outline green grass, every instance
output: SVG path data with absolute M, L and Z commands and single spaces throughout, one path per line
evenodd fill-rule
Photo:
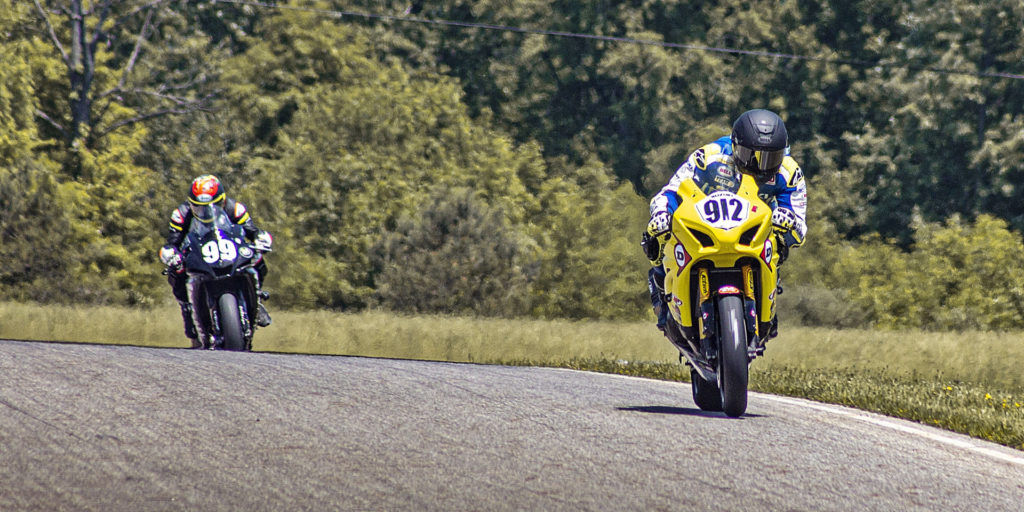
M 752 364 L 750 389 L 845 405 L 941 427 L 1024 450 L 1024 333 L 933 333 L 918 331 L 837 330 L 783 326 L 781 337 L 770 342 L 765 356 Z M 480 319 L 437 316 L 404 316 L 381 312 L 347 314 L 328 312 L 274 312 L 274 325 L 258 331 L 253 350 L 272 352 L 370 356 L 377 357 L 562 367 L 688 382 L 688 369 L 677 362 L 677 353 L 649 322 L 619 322 Z M 62 307 L 0 302 L 0 337 L 7 339 L 45 340 L 169 347 L 187 347 L 176 305 L 145 310 L 101 307 Z

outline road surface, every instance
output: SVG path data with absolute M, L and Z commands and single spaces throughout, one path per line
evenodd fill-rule
M 324 356 L 199 351 L 121 346 L 0 341 L 0 510 L 318 510 L 833 510 L 850 511 L 1021 510 L 1024 505 L 1024 452 L 905 422 L 829 405 L 751 393 L 747 415 L 737 419 L 699 411 L 691 402 L 689 385 L 566 370 Z

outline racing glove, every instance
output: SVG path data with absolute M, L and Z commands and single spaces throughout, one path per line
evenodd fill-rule
M 271 236 L 268 232 L 261 230 L 256 237 L 254 244 L 257 250 L 264 252 L 269 252 L 272 250 L 272 246 L 273 240 Z
M 776 245 L 779 256 L 778 265 L 780 266 L 788 259 L 789 249 L 786 238 L 786 234 L 791 233 L 796 225 L 797 218 L 794 212 L 788 208 L 778 207 L 773 211 L 772 218 L 772 222 L 775 234 Z
M 160 259 L 163 264 L 168 267 L 177 267 L 181 265 L 182 261 L 182 257 L 180 251 L 175 247 L 171 245 L 164 245 L 160 251 Z
M 651 236 L 656 238 L 670 231 L 671 223 L 671 217 L 668 211 L 662 210 L 653 212 L 647 227 L 647 233 Z
M 796 225 L 798 220 L 795 213 L 790 209 L 782 207 L 778 207 L 773 211 L 772 218 L 772 222 L 774 227 L 777 232 L 785 233 L 791 231 Z

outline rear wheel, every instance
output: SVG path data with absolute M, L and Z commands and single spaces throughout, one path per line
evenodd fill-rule
M 246 347 L 238 305 L 236 297 L 230 293 L 224 293 L 218 298 L 219 317 L 224 344 L 223 345 L 226 350 L 239 351 L 244 351 Z
M 743 320 L 743 302 L 739 296 L 725 296 L 718 301 L 719 333 L 719 384 L 721 395 L 722 410 L 730 417 L 739 417 L 745 412 L 747 404 L 748 370 L 748 359 L 745 324 Z
M 723 410 L 721 393 L 716 384 L 716 383 L 704 380 L 696 370 L 691 369 L 691 384 L 693 399 L 694 402 L 701 410 L 719 412 Z

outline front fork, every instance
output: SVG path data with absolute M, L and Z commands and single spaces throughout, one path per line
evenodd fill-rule
M 757 308 L 755 281 L 755 273 L 753 269 L 749 264 L 742 267 L 744 287 L 745 324 L 748 335 L 748 357 L 750 361 L 764 352 L 764 344 L 760 341 L 759 322 L 759 318 Z
M 212 325 L 214 322 L 205 322 L 203 316 L 204 311 L 209 315 L 211 320 L 213 320 L 210 304 L 206 300 L 206 294 L 203 293 L 202 286 L 206 280 L 202 274 L 189 275 L 186 286 L 191 306 L 193 322 L 197 330 L 197 334 L 200 345 L 204 348 L 210 348 L 214 342 L 211 332 L 212 328 L 207 326 L 208 323 Z
M 717 356 L 717 345 L 712 341 L 716 339 L 717 327 L 715 305 L 710 292 L 710 279 L 708 270 L 701 267 L 698 271 L 698 331 L 700 335 L 702 348 L 708 361 L 714 361 Z M 759 324 L 758 320 L 755 281 L 755 273 L 751 265 L 744 265 L 742 269 L 744 304 L 744 321 L 746 330 L 748 334 L 748 357 L 751 361 L 757 356 L 763 354 L 764 348 L 760 341 Z
M 717 345 L 712 341 L 716 338 L 717 324 L 715 317 L 714 303 L 711 299 L 709 274 L 707 268 L 700 268 L 698 271 L 698 291 L 699 295 L 698 304 L 698 326 L 700 335 L 701 343 L 705 358 L 709 361 L 714 361 L 717 355 Z

